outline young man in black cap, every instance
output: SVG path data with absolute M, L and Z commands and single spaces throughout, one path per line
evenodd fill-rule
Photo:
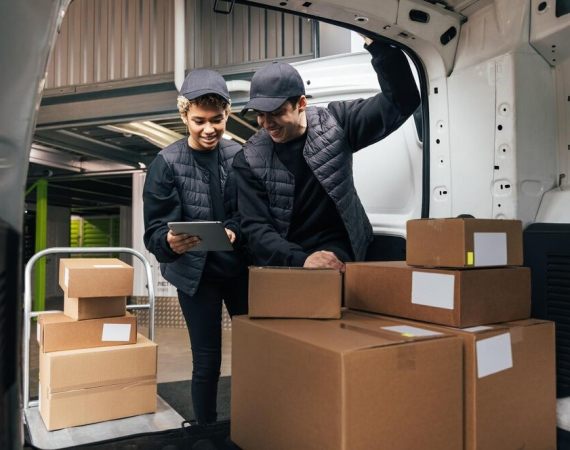
M 193 361 L 192 394 L 195 417 L 200 425 L 215 422 L 217 417 L 216 406 L 217 389 L 221 363 L 222 305 L 223 300 L 230 315 L 247 314 L 247 266 L 239 251 L 241 241 L 240 224 L 236 201 L 237 190 L 231 162 L 241 147 L 236 143 L 222 139 L 229 115 L 230 99 L 225 79 L 216 72 L 205 70 L 194 70 L 186 77 L 178 98 L 178 108 L 182 118 L 189 131 L 189 135 L 162 150 L 148 168 L 143 194 L 145 231 L 144 238 L 145 246 L 159 260 L 162 276 L 178 289 L 179 302 L 189 330 Z M 228 252 L 186 252 L 199 243 L 197 236 L 175 235 L 168 228 L 168 222 L 221 221 L 236 251 Z
M 382 92 L 368 99 L 330 103 L 327 107 L 308 107 L 303 81 L 296 69 L 285 63 L 272 63 L 264 66 L 255 73 L 251 83 L 250 100 L 245 106 L 242 115 L 250 109 L 256 110 L 258 123 L 262 129 L 248 141 L 234 159 L 233 165 L 237 176 L 242 230 L 254 252 L 257 264 L 264 265 L 329 268 L 344 271 L 344 261 L 362 261 L 373 238 L 372 228 L 355 189 L 352 170 L 352 154 L 382 139 L 398 128 L 418 107 L 420 100 L 414 79 L 405 55 L 399 50 L 387 44 L 366 39 L 365 48 L 372 54 L 372 65 L 378 77 Z

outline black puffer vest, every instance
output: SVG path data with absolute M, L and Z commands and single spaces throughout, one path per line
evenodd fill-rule
M 214 216 L 210 195 L 209 182 L 210 175 L 208 171 L 201 168 L 188 149 L 185 138 L 159 152 L 165 160 L 172 171 L 175 180 L 175 184 L 180 196 L 182 211 L 181 221 L 212 221 Z M 206 260 L 207 252 L 184 253 L 177 261 L 170 263 L 160 263 L 162 276 L 177 288 L 191 296 L 196 292 L 200 281 Z M 232 141 L 220 140 L 219 147 L 219 173 L 225 212 L 229 218 L 237 211 L 237 192 L 232 164 L 235 154 L 241 149 L 240 145 Z
M 308 107 L 306 111 L 307 123 L 307 137 L 303 154 L 309 166 L 327 193 L 334 202 L 347 230 L 356 261 L 364 260 L 367 249 L 373 238 L 372 228 L 355 189 L 352 170 L 352 153 L 343 130 L 327 108 Z M 274 219 L 278 233 L 283 237 L 287 236 L 291 221 L 295 188 L 294 176 L 288 171 L 275 153 L 272 139 L 265 130 L 260 130 L 244 147 L 244 155 L 255 176 L 264 184 L 268 193 L 271 213 Z

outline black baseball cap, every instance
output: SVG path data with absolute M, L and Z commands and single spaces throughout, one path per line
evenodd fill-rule
M 246 114 L 249 109 L 265 112 L 270 112 L 278 109 L 289 97 L 297 97 L 305 94 L 305 90 L 303 81 L 297 70 L 292 66 L 286 63 L 278 62 L 273 62 L 260 68 L 254 75 L 251 82 L 250 93 L 250 100 L 241 111 L 241 115 Z
M 186 97 L 188 100 L 192 100 L 207 94 L 217 94 L 230 103 L 230 97 L 226 82 L 222 76 L 217 72 L 211 70 L 199 69 L 190 72 L 186 77 L 182 85 L 179 95 Z

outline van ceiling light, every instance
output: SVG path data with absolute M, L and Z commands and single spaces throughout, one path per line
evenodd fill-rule
M 361 23 L 365 23 L 369 21 L 370 20 L 366 17 L 362 16 L 355 16 L 355 21 Z
M 163 148 L 178 140 L 183 138 L 185 136 L 150 121 L 145 121 L 141 122 L 135 122 L 120 124 L 104 125 L 99 127 L 105 129 L 126 135 L 136 135 L 141 137 L 152 144 L 160 148 Z

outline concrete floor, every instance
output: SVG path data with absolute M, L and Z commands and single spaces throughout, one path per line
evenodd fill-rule
M 187 329 L 173 328 L 155 328 L 155 341 L 158 345 L 158 383 L 186 380 L 191 379 L 192 367 L 192 361 L 189 338 Z M 221 376 L 231 376 L 231 330 L 224 330 L 222 333 L 222 357 Z M 147 329 L 141 327 L 140 329 L 142 334 L 148 335 Z

